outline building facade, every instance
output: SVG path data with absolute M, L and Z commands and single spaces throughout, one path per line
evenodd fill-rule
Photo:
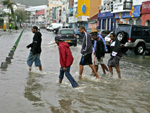
M 150 1 L 145 1 L 147 2 L 142 2 L 141 11 L 142 16 L 141 17 L 142 21 L 142 25 L 145 26 L 150 26 Z
M 101 0 L 93 0 L 95 1 L 91 0 L 78 0 L 77 14 L 74 16 L 78 18 L 77 19 L 78 27 L 80 25 L 84 25 L 87 30 L 89 27 L 89 21 L 88 23 L 89 19 L 90 19 L 96 15 L 97 15 L 99 11 L 98 8 L 100 3 L 101 5 Z
M 46 16 L 47 20 L 46 20 L 48 24 L 52 24 L 51 23 L 61 20 L 61 19 L 58 20 L 58 18 L 57 19 L 53 17 L 56 15 L 56 11 L 57 9 L 57 14 L 58 14 L 58 10 L 60 10 L 60 8 L 61 8 L 63 3 L 62 2 L 61 0 L 48 0 L 48 5 L 46 13 L 47 11 L 47 18 Z M 59 16 L 59 15 L 57 15 L 57 17 L 62 18 L 60 17 Z M 60 12 L 59 13 L 60 15 Z
M 98 15 L 99 25 L 99 29 L 104 29 L 113 31 L 114 29 L 115 22 L 114 15 L 112 12 L 112 9 L 113 1 L 109 0 L 102 0 L 101 3 L 101 5 L 99 5 L 99 9 L 100 13 Z

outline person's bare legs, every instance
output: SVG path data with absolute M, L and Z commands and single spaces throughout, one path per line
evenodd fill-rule
M 92 64 L 90 65 L 89 65 L 94 73 L 96 77 L 96 78 L 100 78 L 97 73 L 95 68 L 93 64 Z
M 109 71 L 111 74 L 112 77 L 113 75 L 113 70 L 111 66 L 107 66 L 109 67 Z
M 119 79 L 121 79 L 121 75 L 119 66 L 115 66 Z
M 42 71 L 42 66 L 39 66 L 39 70 Z
M 108 69 L 107 66 L 105 64 L 101 64 L 101 66 L 104 74 L 106 74 L 106 71 L 108 71 Z M 106 71 L 105 70 L 106 70 Z
M 106 74 L 105 68 L 103 64 L 101 64 L 101 67 L 103 71 L 103 74 Z
M 84 69 L 83 65 L 80 65 L 79 74 L 79 79 L 83 78 L 82 77 L 82 74 Z
M 62 83 L 62 79 L 59 79 L 59 83 L 61 84 Z
M 33 70 L 32 69 L 32 66 L 29 66 L 29 71 Z
M 95 67 L 96 72 L 98 72 L 99 67 L 97 66 L 99 65 L 94 65 Z

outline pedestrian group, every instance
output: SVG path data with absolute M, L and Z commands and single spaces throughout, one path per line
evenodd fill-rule
M 100 79 L 99 75 L 97 74 L 99 65 L 101 65 L 103 72 L 103 74 L 106 74 L 106 71 L 109 71 L 112 77 L 113 75 L 113 69 L 111 68 L 115 67 L 119 78 L 121 79 L 121 75 L 119 66 L 119 62 L 121 57 L 122 56 L 121 51 L 120 43 L 115 36 L 115 33 L 111 33 L 110 36 L 111 41 L 110 48 L 111 49 L 110 54 L 110 58 L 108 62 L 108 69 L 107 67 L 104 63 L 103 60 L 105 56 L 105 53 L 108 51 L 105 40 L 104 39 L 98 32 L 96 28 L 93 28 L 91 32 L 89 34 L 86 30 L 84 26 L 80 26 L 78 30 L 83 34 L 83 39 L 81 52 L 82 56 L 79 65 L 79 79 L 82 79 L 82 75 L 84 68 L 85 65 L 89 65 L 89 66 L 92 70 L 92 74 L 97 78 L 95 79 Z M 78 87 L 79 87 L 78 83 L 76 82 L 70 73 L 71 66 L 73 62 L 74 59 L 71 52 L 69 44 L 63 41 L 60 36 L 56 36 L 55 38 L 55 42 L 58 46 L 59 52 L 60 62 L 61 68 L 60 66 L 59 84 L 60 82 L 61 84 L 64 77 L 64 73 L 70 82 L 73 88 Z M 27 63 L 29 67 L 29 71 L 31 71 L 32 65 L 35 61 L 35 66 L 40 68 L 38 69 L 41 71 L 42 71 L 42 67 L 40 58 L 41 50 L 42 34 L 38 31 L 38 27 L 37 26 L 33 26 L 32 28 L 32 32 L 35 34 L 33 38 L 33 42 L 27 46 L 27 48 L 31 48 L 29 56 L 28 55 Z M 92 54 L 94 57 L 94 65 L 92 62 Z M 92 40 L 93 39 L 94 46 L 93 48 Z M 94 49 L 94 53 L 93 51 Z

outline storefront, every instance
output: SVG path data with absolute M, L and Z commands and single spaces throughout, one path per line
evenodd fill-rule
M 93 28 L 97 28 L 99 26 L 99 22 L 97 21 L 98 19 L 98 14 L 95 15 L 88 20 L 88 27 L 89 29 Z
M 138 25 L 142 25 L 142 20 L 140 16 L 140 13 L 141 5 L 136 5 L 138 6 L 133 6 L 130 12 L 124 12 L 116 13 L 115 16 L 115 28 L 117 28 L 118 24 L 129 24 Z
M 143 1 L 141 10 L 142 18 L 142 25 L 145 26 L 150 26 L 150 1 L 146 1 L 148 2 L 144 2 Z
M 114 31 L 114 23 L 115 19 L 114 18 L 114 14 L 110 12 L 106 12 L 102 13 L 99 13 L 98 15 L 99 25 L 99 29 L 104 29 Z
M 88 20 L 89 16 L 80 16 L 78 17 L 77 18 L 77 23 L 78 27 L 82 25 L 83 27 L 84 25 L 87 30 L 88 28 Z

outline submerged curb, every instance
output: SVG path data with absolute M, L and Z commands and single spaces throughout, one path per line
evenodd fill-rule
M 6 57 L 5 62 L 2 62 L 1 64 L 1 68 L 0 66 L 1 69 L 5 69 L 9 66 L 7 65 L 11 63 L 11 59 L 13 59 L 13 54 L 14 56 L 15 50 L 16 50 L 21 38 L 24 31 L 24 29 L 23 29 L 16 41 L 14 45 L 10 51 L 8 55 L 8 57 Z

